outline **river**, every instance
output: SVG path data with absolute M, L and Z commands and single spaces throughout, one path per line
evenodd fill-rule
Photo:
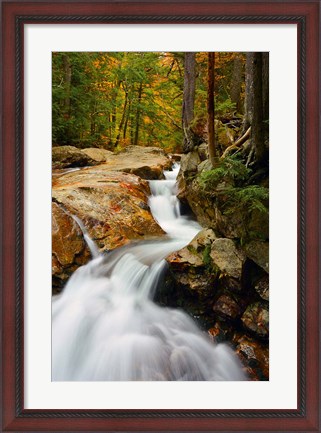
M 164 171 L 165 179 L 150 181 L 151 195 L 149 199 L 149 205 L 154 218 L 168 235 L 159 239 L 130 244 L 106 254 L 98 254 L 95 245 L 84 230 L 82 223 L 78 220 L 94 258 L 74 273 L 61 294 L 53 298 L 52 309 L 52 381 L 160 381 L 246 380 L 240 364 L 235 354 L 226 344 L 213 344 L 187 314 L 180 310 L 161 307 L 153 302 L 154 293 L 166 265 L 165 259 L 169 254 L 186 246 L 202 228 L 197 223 L 181 214 L 179 201 L 176 196 L 176 179 L 180 167 L 176 164 L 171 171 Z

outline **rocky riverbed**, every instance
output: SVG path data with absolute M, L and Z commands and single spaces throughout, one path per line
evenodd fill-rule
M 100 251 L 110 251 L 131 241 L 164 235 L 162 230 L 152 217 L 148 206 L 149 186 L 146 178 L 160 178 L 163 174 L 163 169 L 171 166 L 171 160 L 159 148 L 128 148 L 123 152 L 116 154 L 109 152 L 105 153 L 105 161 L 98 160 L 101 156 L 101 149 L 72 150 L 70 146 L 63 146 L 59 151 L 53 153 L 53 165 L 57 167 L 57 153 L 60 168 L 53 169 L 52 197 L 53 201 L 52 214 L 52 223 L 53 238 L 52 251 L 53 291 L 57 292 L 61 290 L 71 274 L 75 269 L 89 260 L 91 256 L 83 239 L 83 235 L 79 226 L 72 216 L 76 216 L 80 219 L 92 240 L 96 243 Z M 91 155 L 91 161 L 96 158 L 95 165 L 82 167 L 84 162 L 83 155 Z
M 160 305 L 182 308 L 192 316 L 214 341 L 228 341 L 236 350 L 243 362 L 248 373 L 253 380 L 268 380 L 269 295 L 268 220 L 266 216 L 255 213 L 246 220 L 236 213 L 223 211 L 222 194 L 205 194 L 199 187 L 197 176 L 208 165 L 206 148 L 203 144 L 199 149 L 183 156 L 179 178 L 179 196 L 193 211 L 198 221 L 204 228 L 185 248 L 172 254 L 167 258 L 168 268 L 164 282 L 158 289 L 156 300 Z M 53 294 L 61 291 L 69 277 L 77 268 L 90 260 L 91 254 L 83 238 L 83 231 L 73 217 L 78 217 L 100 251 L 110 251 L 131 241 L 163 236 L 164 232 L 153 218 L 148 205 L 149 187 L 147 179 L 162 179 L 164 169 L 171 167 L 172 161 L 161 149 L 132 146 L 117 154 L 101 149 L 77 149 L 70 146 L 62 146 L 53 150 L 52 260 L 53 282 Z M 259 230 L 261 234 L 260 238 L 246 238 L 247 233 L 254 233 Z M 239 241 L 243 238 L 247 239 L 245 243 Z

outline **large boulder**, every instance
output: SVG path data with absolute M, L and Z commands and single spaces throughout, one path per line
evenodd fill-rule
M 79 149 L 72 146 L 58 146 L 52 148 L 52 156 L 54 175 L 59 174 L 59 169 L 63 169 L 96 165 L 99 164 L 105 164 L 108 171 L 119 171 L 134 174 L 144 179 L 164 179 L 163 170 L 171 168 L 173 161 L 165 153 L 162 149 L 155 147 L 129 146 L 117 153 L 112 152 L 104 149 L 92 148 Z
M 256 300 L 258 296 L 254 284 L 259 284 L 256 266 L 253 262 L 248 260 L 245 254 L 236 244 L 233 240 L 226 238 L 218 238 L 212 229 L 203 229 L 187 246 L 169 256 L 167 260 L 172 281 L 183 305 L 185 297 L 189 303 L 191 295 L 194 300 L 195 310 L 204 311 L 203 301 L 206 301 L 209 307 L 214 305 L 213 311 L 222 313 L 224 317 L 234 319 L 240 316 L 249 303 Z M 264 292 L 265 298 L 268 293 Z
M 185 203 L 187 203 L 195 215 L 199 223 L 204 227 L 209 227 L 222 237 L 240 240 L 243 243 L 252 240 L 267 241 L 269 238 L 269 216 L 266 210 L 268 203 L 261 203 L 261 206 L 255 205 L 251 206 L 250 193 L 255 199 L 255 192 L 252 190 L 244 190 L 242 195 L 240 185 L 237 185 L 233 176 L 229 176 L 224 165 L 214 172 L 212 165 L 207 157 L 207 145 L 201 144 L 199 148 L 182 156 L 180 171 L 178 177 L 178 198 Z M 262 180 L 260 186 L 268 188 L 268 184 Z
M 198 151 L 194 151 L 187 154 L 182 155 L 181 162 L 181 173 L 183 173 L 185 177 L 186 176 L 197 172 L 197 168 L 201 161 Z
M 79 149 L 75 147 L 71 146 L 57 146 L 52 148 L 52 163 L 53 169 L 63 169 L 73 167 L 80 167 L 96 165 L 97 161 Z
M 170 293 L 166 302 L 171 302 L 171 305 L 182 307 L 193 315 L 201 315 L 211 310 L 211 306 L 213 303 L 215 292 L 215 286 L 214 284 L 216 277 L 209 266 L 208 253 L 211 243 L 216 238 L 213 230 L 202 230 L 192 241 L 189 245 L 174 253 L 167 257 L 167 261 L 169 269 L 165 289 L 169 287 Z M 161 293 L 157 296 L 162 300 L 167 294 Z
M 108 169 L 114 171 L 121 171 L 137 175 L 143 179 L 164 179 L 163 170 L 168 169 L 172 166 L 172 161 L 165 153 L 162 149 L 155 147 L 128 146 L 118 153 L 111 156 L 106 163 L 108 165 Z
M 219 238 L 214 241 L 211 247 L 211 251 L 210 255 L 213 261 L 213 263 L 219 270 L 221 274 L 227 277 L 230 277 L 239 281 L 241 280 L 243 267 L 246 257 L 244 253 L 240 250 L 236 248 L 235 243 L 231 239 L 223 238 Z
M 67 214 L 63 208 L 56 203 L 52 203 L 52 282 L 53 292 L 56 293 L 60 291 L 73 272 L 80 266 L 88 262 L 91 256 L 88 248 L 84 240 L 81 229 L 71 216 Z
M 206 159 L 197 166 L 197 173 L 191 171 L 184 173 L 181 169 L 178 179 L 178 195 L 180 199 L 188 203 L 199 223 L 203 226 L 212 228 L 216 233 L 220 233 L 222 237 L 245 240 L 252 239 L 256 239 L 266 241 L 269 237 L 269 218 L 268 213 L 265 213 L 255 208 L 251 209 L 246 209 L 246 212 L 241 212 L 237 204 L 230 200 L 229 189 L 234 186 L 227 180 L 223 180 L 210 190 L 204 189 L 200 180 L 201 173 L 210 169 L 209 163 Z
M 97 163 L 106 162 L 113 154 L 114 153 L 105 149 L 93 148 L 86 148 L 81 150 L 81 152 L 85 154 L 93 160 L 97 162 Z
M 63 205 L 71 215 L 75 215 L 82 221 L 90 236 L 101 251 L 109 250 L 123 245 L 134 239 L 145 239 L 149 237 L 159 236 L 164 233 L 152 216 L 148 206 L 149 186 L 147 182 L 132 174 L 108 171 L 108 166 L 105 164 L 72 172 L 54 178 L 52 194 L 54 201 Z

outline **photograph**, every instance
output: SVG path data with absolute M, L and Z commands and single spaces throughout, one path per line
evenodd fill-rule
M 153 1 L 75 0 L 0 0 L 2 39 L 0 75 L 1 100 L 0 239 L 2 254 L 0 265 L 1 342 L 0 385 L 2 395 L 0 409 L 0 432 L 159 432 L 287 432 L 320 432 L 320 137 L 320 0 L 237 0 L 174 0 Z
M 269 52 L 52 52 L 52 368 L 52 381 L 269 381 Z

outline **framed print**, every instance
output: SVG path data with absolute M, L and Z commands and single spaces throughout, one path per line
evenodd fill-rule
M 319 296 L 319 23 L 319 1 L 161 2 L 56 2 L 2 1 L 2 229 L 2 431 L 320 431 Z

